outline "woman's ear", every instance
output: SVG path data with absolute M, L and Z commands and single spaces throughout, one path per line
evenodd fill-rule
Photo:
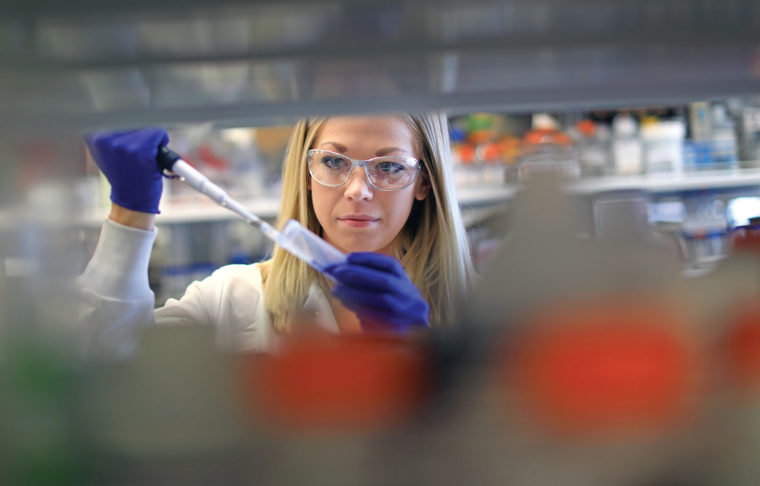
M 422 171 L 418 182 L 416 186 L 414 195 L 415 199 L 422 201 L 426 198 L 431 188 L 430 179 L 428 174 L 426 171 Z

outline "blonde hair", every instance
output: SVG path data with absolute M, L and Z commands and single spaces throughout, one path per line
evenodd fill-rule
M 411 279 L 430 306 L 430 322 L 434 325 L 443 325 L 454 316 L 454 304 L 470 290 L 473 271 L 470 251 L 455 192 L 452 169 L 447 117 L 442 113 L 408 114 L 404 117 L 414 131 L 419 143 L 424 177 L 428 178 L 432 190 L 423 201 L 415 201 L 406 224 L 397 237 L 398 257 Z M 280 248 L 276 246 L 264 286 L 265 305 L 276 330 L 283 332 L 289 332 L 305 300 L 312 282 L 317 282 L 328 295 L 330 285 L 324 277 L 306 264 Z M 290 219 L 296 219 L 313 232 L 321 235 L 321 228 L 312 205 L 310 192 L 308 188 L 309 177 L 306 165 L 306 155 L 325 119 L 305 119 L 297 123 L 289 142 L 285 159 L 281 205 L 277 226 L 281 228 Z

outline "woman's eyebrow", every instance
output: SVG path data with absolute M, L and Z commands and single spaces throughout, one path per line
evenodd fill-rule
M 332 146 L 336 151 L 341 152 L 341 153 L 346 151 L 347 147 L 341 144 L 331 141 L 327 141 L 320 144 L 319 147 L 324 147 L 322 146 L 328 145 Z
M 409 156 L 414 156 L 410 152 L 404 149 L 393 146 L 382 148 L 376 151 L 375 156 L 382 156 L 387 155 L 392 153 L 396 153 L 400 152 Z M 325 141 L 320 144 L 319 147 L 330 146 L 337 152 L 344 154 L 348 150 L 346 146 L 334 141 Z
M 377 150 L 375 155 L 380 156 L 387 155 L 391 153 L 401 152 L 408 155 L 412 155 L 407 150 L 397 147 L 387 147 Z

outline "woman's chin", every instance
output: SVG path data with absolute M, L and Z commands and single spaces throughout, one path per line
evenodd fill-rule
M 343 241 L 331 241 L 333 245 L 344 253 L 365 252 L 381 252 L 386 245 L 377 242 L 369 239 L 360 239 L 353 238 Z

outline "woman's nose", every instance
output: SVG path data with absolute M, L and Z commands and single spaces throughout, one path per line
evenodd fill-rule
M 368 183 L 366 171 L 363 167 L 355 167 L 346 183 L 344 195 L 349 199 L 356 200 L 364 200 L 371 199 L 373 193 L 373 189 Z

